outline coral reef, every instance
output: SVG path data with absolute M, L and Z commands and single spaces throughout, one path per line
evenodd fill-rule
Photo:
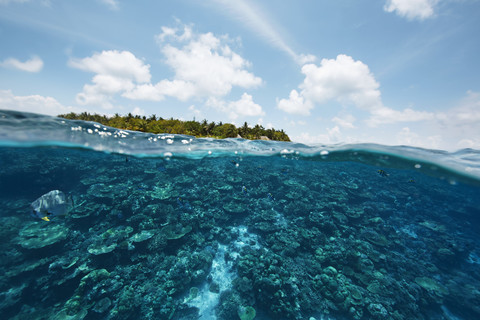
M 377 166 L 351 162 L 298 159 L 294 156 L 205 158 L 200 160 L 189 159 L 137 158 L 75 149 L 43 148 L 31 150 L 15 149 L 1 150 L 2 160 L 10 166 L 0 168 L 0 201 L 2 212 L 0 219 L 0 243 L 2 255 L 0 262 L 0 314 L 6 319 L 210 319 L 390 319 L 395 320 L 456 318 L 471 319 L 480 317 L 480 278 L 477 271 L 480 261 L 478 218 L 480 205 L 477 186 L 450 183 L 409 169 L 388 168 L 389 176 L 379 176 Z M 29 216 L 28 205 L 37 195 L 57 189 L 72 195 L 77 206 L 69 215 L 53 217 L 49 223 Z M 7 185 L 12 175 L 28 187 L 23 188 Z

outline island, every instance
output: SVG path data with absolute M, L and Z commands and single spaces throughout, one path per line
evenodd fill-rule
M 289 136 L 282 130 L 277 130 L 273 128 L 267 129 L 262 126 L 257 124 L 253 127 L 249 127 L 246 121 L 240 128 L 230 123 L 221 123 L 209 122 L 205 119 L 200 122 L 194 119 L 189 121 L 184 121 L 172 118 L 166 119 L 152 115 L 148 117 L 144 116 L 128 114 L 126 116 L 122 116 L 117 113 L 110 117 L 105 115 L 91 114 L 87 112 L 77 113 L 72 113 L 57 115 L 62 118 L 73 120 L 94 121 L 104 125 L 120 129 L 146 132 L 158 134 L 162 133 L 191 135 L 197 137 L 210 137 L 219 139 L 230 138 L 241 138 L 253 140 L 261 139 L 266 140 L 290 141 Z

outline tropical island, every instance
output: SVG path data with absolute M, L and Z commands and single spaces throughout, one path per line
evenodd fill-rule
M 153 115 L 149 117 L 129 114 L 123 117 L 117 113 L 111 117 L 104 115 L 85 113 L 72 113 L 58 115 L 58 117 L 73 120 L 93 121 L 108 126 L 120 129 L 147 132 L 157 134 L 163 133 L 191 135 L 197 137 L 210 137 L 219 139 L 230 138 L 241 138 L 253 140 L 263 139 L 266 140 L 289 141 L 291 140 L 283 130 L 267 129 L 258 124 L 253 127 L 249 127 L 246 121 L 240 128 L 230 123 L 221 123 L 209 122 L 205 119 L 200 122 L 195 120 L 185 121 L 171 118 L 167 119 Z

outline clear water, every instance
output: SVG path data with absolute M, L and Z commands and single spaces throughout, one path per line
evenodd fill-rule
M 251 319 L 253 307 L 256 319 L 480 319 L 480 159 L 478 150 L 467 150 L 451 153 L 407 147 L 389 147 L 373 145 L 309 146 L 300 144 L 258 141 L 197 139 L 188 136 L 154 135 L 122 131 L 95 124 L 20 113 L 0 111 L 0 313 L 2 319 Z M 54 216 L 47 222 L 30 215 L 30 203 L 51 190 L 60 190 L 73 197 L 75 208 L 65 216 Z

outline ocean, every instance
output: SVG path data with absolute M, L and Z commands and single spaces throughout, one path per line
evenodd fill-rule
M 0 314 L 2 319 L 86 319 L 332 319 L 480 319 L 480 151 L 468 149 L 452 152 L 401 146 L 396 147 L 368 144 L 310 146 L 298 143 L 265 141 L 198 139 L 186 135 L 151 134 L 114 129 L 93 122 L 73 121 L 47 116 L 0 110 Z

